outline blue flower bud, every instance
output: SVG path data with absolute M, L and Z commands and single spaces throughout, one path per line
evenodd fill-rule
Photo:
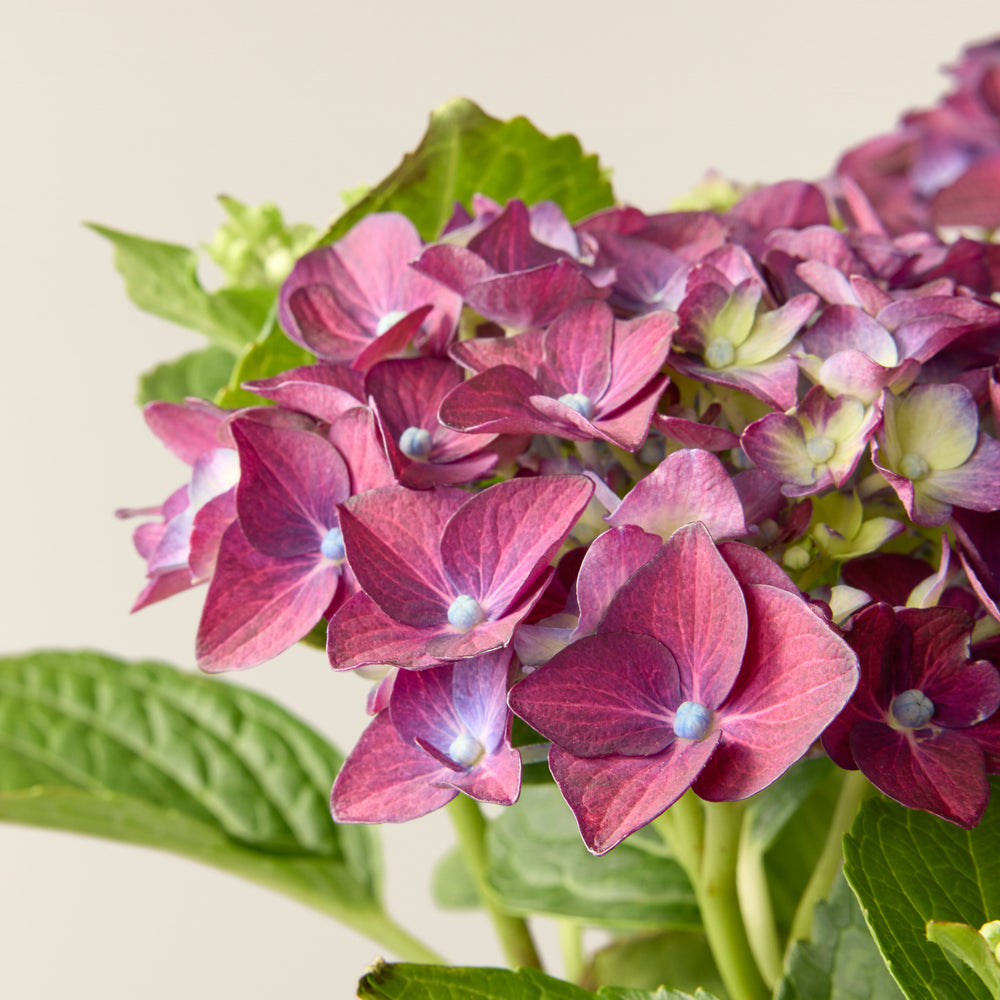
M 692 701 L 685 701 L 677 708 L 673 725 L 675 735 L 680 738 L 694 740 L 701 740 L 709 733 L 712 712 L 700 703 Z
M 334 528 L 327 532 L 320 545 L 321 552 L 324 557 L 335 562 L 341 561 L 345 558 L 346 552 L 343 535 L 339 528 Z
M 592 416 L 594 412 L 594 406 L 589 397 L 584 394 L 578 393 L 567 393 L 558 397 L 558 401 L 566 405 L 585 418 L 589 420 Z
M 447 617 L 450 624 L 461 632 L 465 632 L 477 625 L 485 619 L 485 612 L 473 596 L 463 594 L 455 598 L 448 610 Z
M 448 750 L 448 755 L 455 763 L 467 768 L 475 765 L 483 756 L 484 748 L 476 738 L 466 733 L 461 733 L 453 739 Z
M 924 693 L 917 689 L 910 689 L 896 696 L 892 701 L 890 707 L 890 713 L 900 726 L 916 729 L 925 726 L 934 715 L 934 705 Z
M 432 438 L 430 432 L 423 428 L 410 426 L 403 431 L 399 438 L 398 446 L 403 453 L 414 460 L 426 460 L 432 448 Z

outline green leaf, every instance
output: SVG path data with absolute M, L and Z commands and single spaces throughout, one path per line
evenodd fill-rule
M 180 402 L 192 396 L 210 400 L 229 382 L 236 360 L 227 349 L 211 346 L 201 350 L 188 353 L 173 361 L 161 364 L 140 376 L 137 397 L 137 402 L 141 405 L 153 400 Z
M 705 935 L 699 932 L 672 931 L 665 933 L 623 938 L 595 952 L 586 981 L 590 983 L 609 984 L 641 990 L 652 990 L 667 982 L 676 989 L 694 989 L 702 985 L 721 992 L 723 987 Z
M 926 939 L 926 926 L 930 920 L 963 923 L 978 927 L 1000 915 L 1000 780 L 992 778 L 993 796 L 982 822 L 969 832 L 928 814 L 880 798 L 865 803 L 845 840 L 845 873 L 862 906 L 871 931 L 893 976 L 910 1000 L 990 1000 L 990 991 L 969 967 Z
M 782 776 L 781 781 L 774 782 L 749 800 L 744 822 L 748 828 L 747 841 L 755 849 L 763 852 L 772 847 L 783 829 L 821 782 L 837 771 L 829 758 L 802 759 Z
M 244 287 L 279 286 L 291 270 L 295 260 L 313 246 L 317 233 L 313 227 L 303 224 L 287 226 L 279 209 L 272 203 L 249 205 L 224 195 L 218 198 L 230 219 L 219 228 L 207 248 L 209 254 L 226 275 L 226 284 Z
M 885 965 L 865 922 L 857 901 L 843 878 L 838 878 L 828 900 L 820 901 L 816 907 L 811 942 L 797 942 L 791 950 L 786 973 L 776 993 L 778 1000 L 900 1000 L 901 994 Z
M 542 913 L 575 917 L 596 924 L 625 927 L 649 926 L 692 929 L 700 926 L 694 893 L 680 865 L 670 858 L 657 857 L 626 842 L 602 857 L 594 857 L 585 849 L 572 815 L 555 788 L 549 786 L 525 787 L 517 804 L 501 814 L 489 827 L 489 880 L 506 909 L 519 913 Z
M 0 819 L 78 832 L 159 848 L 205 862 L 294 896 L 369 934 L 386 919 L 379 904 L 380 868 L 376 846 L 367 827 L 336 827 L 328 811 L 329 791 L 342 757 L 311 729 L 262 696 L 235 685 L 150 662 L 126 663 L 94 652 L 41 652 L 0 659 Z
M 510 970 L 487 968 L 456 967 L 452 968 L 427 965 L 375 963 L 359 982 L 358 997 L 364 1000 L 470 1000 L 593 1000 L 594 993 L 531 969 Z
M 434 869 L 432 877 L 432 895 L 438 906 L 447 909 L 473 909 L 481 907 L 481 901 L 474 881 L 469 871 L 459 847 L 453 847 L 441 857 Z
M 264 379 L 296 367 L 313 363 L 316 359 L 313 355 L 287 338 L 277 321 L 275 308 L 269 316 L 264 327 L 253 343 L 246 347 L 232 369 L 228 384 L 216 395 L 215 402 L 222 407 L 234 409 L 245 406 L 260 406 L 270 402 L 241 387 L 245 381 Z
M 794 812 L 791 820 L 784 823 L 771 841 L 773 829 L 764 816 L 757 816 L 757 835 L 770 840 L 770 845 L 764 855 L 764 865 L 775 921 L 779 932 L 786 933 L 790 928 L 802 893 L 814 869 L 827 837 L 842 782 L 843 773 L 823 760 L 810 778 L 820 778 Z M 785 794 L 775 788 L 775 794 L 779 799 Z
M 700 989 L 693 995 L 663 988 L 650 992 L 645 990 L 617 987 L 603 987 L 595 993 L 532 969 L 507 970 L 503 969 L 403 964 L 388 964 L 379 960 L 368 970 L 359 983 L 357 996 L 363 1000 L 596 1000 L 717 1000 L 713 996 Z
M 965 924 L 929 920 L 926 931 L 927 939 L 939 945 L 973 969 L 990 991 L 995 1000 L 1000 1000 L 1000 966 L 993 950 L 979 931 Z
M 115 247 L 115 265 L 125 280 L 127 294 L 139 308 L 206 335 L 213 345 L 226 349 L 235 356 L 258 335 L 274 301 L 276 290 L 269 288 L 225 288 L 211 293 L 204 289 L 197 277 L 198 258 L 195 252 L 183 246 L 154 241 L 91 223 L 89 227 L 109 240 Z
M 436 239 L 453 212 L 456 200 L 469 208 L 473 193 L 483 193 L 502 203 L 517 197 L 530 204 L 543 200 L 555 200 L 572 222 L 614 203 L 612 189 L 595 156 L 583 154 L 579 141 L 569 134 L 548 138 L 523 116 L 504 122 L 488 115 L 472 102 L 458 97 L 433 110 L 426 134 L 415 151 L 406 155 L 395 170 L 338 218 L 320 240 L 323 244 L 336 241 L 364 216 L 372 212 L 399 211 L 411 218 L 424 240 Z

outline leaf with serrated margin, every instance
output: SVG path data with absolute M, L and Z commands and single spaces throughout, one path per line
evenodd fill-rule
M 172 361 L 160 364 L 140 376 L 136 401 L 141 405 L 154 400 L 179 403 L 188 397 L 211 399 L 228 383 L 236 361 L 232 353 L 221 347 L 211 346 L 201 350 L 190 352 Z
M 593 1000 L 594 994 L 582 988 L 531 969 L 510 970 L 493 968 L 449 967 L 400 963 L 392 964 L 378 962 L 360 979 L 357 996 L 363 1000 Z
M 335 242 L 366 214 L 396 210 L 410 217 L 425 241 L 436 239 L 453 212 L 456 201 L 469 208 L 473 193 L 483 193 L 501 203 L 517 197 L 529 204 L 548 199 L 557 202 L 571 222 L 613 204 L 614 198 L 610 183 L 594 155 L 584 155 L 578 140 L 569 134 L 549 138 L 522 116 L 505 122 L 491 117 L 470 100 L 456 97 L 432 111 L 428 129 L 415 152 L 405 155 L 398 167 L 338 218 L 320 240 L 321 244 Z
M 329 792 L 342 757 L 313 730 L 262 696 L 240 687 L 151 662 L 123 662 L 95 652 L 39 652 L 0 659 L 0 820 L 79 832 L 166 850 L 216 866 L 291 895 L 367 933 L 381 920 L 379 852 L 367 827 L 336 827 L 329 813 Z
M 235 356 L 258 335 L 276 296 L 275 288 L 224 288 L 210 293 L 201 284 L 197 277 L 198 258 L 193 250 L 180 245 L 155 241 L 90 223 L 91 229 L 108 239 L 115 248 L 115 265 L 124 278 L 128 297 L 141 309 L 206 335 L 213 344 L 227 350 Z
M 843 878 L 838 878 L 828 899 L 817 904 L 814 917 L 811 942 L 799 941 L 792 947 L 785 975 L 776 992 L 777 1000 L 901 1000 L 901 993 L 886 967 L 865 922 L 857 901 Z
M 865 803 L 845 840 L 845 875 L 861 903 L 867 922 L 892 974 L 909 1000 L 990 1000 L 990 991 L 969 967 L 926 939 L 926 924 L 931 920 L 966 923 L 976 928 L 1000 916 L 1000 780 L 992 778 L 993 798 L 979 826 L 967 831 L 935 817 L 880 798 Z
M 577 917 L 593 924 L 623 927 L 700 928 L 698 911 L 691 885 L 677 862 L 667 857 L 659 857 L 625 842 L 604 856 L 594 857 L 584 846 L 574 819 L 556 789 L 548 785 L 523 788 L 520 800 L 491 823 L 488 834 L 490 862 L 488 878 L 506 909 L 520 913 L 541 913 Z

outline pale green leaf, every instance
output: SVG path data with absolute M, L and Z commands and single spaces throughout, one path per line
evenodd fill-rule
M 507 909 L 520 913 L 543 913 L 575 917 L 589 923 L 626 927 L 651 926 L 693 929 L 701 926 L 693 891 L 680 865 L 669 857 L 659 857 L 625 842 L 601 857 L 592 856 L 583 844 L 573 816 L 555 788 L 542 785 L 523 788 L 519 803 L 503 812 L 489 827 L 490 883 Z
M 258 335 L 275 299 L 275 290 L 270 288 L 224 288 L 211 293 L 202 286 L 197 276 L 198 260 L 195 252 L 183 246 L 155 241 L 94 224 L 89 227 L 109 240 L 115 248 L 115 265 L 124 278 L 128 297 L 141 309 L 206 335 L 211 343 L 236 355 Z
M 140 376 L 137 397 L 137 402 L 141 405 L 154 400 L 180 403 L 187 397 L 211 399 L 228 383 L 237 360 L 227 349 L 211 346 L 201 350 L 188 353 L 173 361 L 163 363 Z

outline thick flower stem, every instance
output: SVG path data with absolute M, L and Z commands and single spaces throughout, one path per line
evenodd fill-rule
M 869 794 L 871 787 L 860 771 L 845 771 L 840 791 L 826 840 L 821 853 L 797 906 L 786 947 L 786 958 L 796 940 L 810 940 L 815 904 L 828 895 L 843 861 L 842 838 L 851 825 L 864 798 Z
M 737 871 L 737 885 L 743 918 L 749 941 L 759 968 L 768 986 L 772 989 L 783 973 L 783 956 L 780 938 L 776 927 L 762 849 L 752 843 L 749 824 L 744 823 L 741 833 Z
M 489 915 L 508 964 L 512 968 L 527 967 L 542 969 L 542 964 L 525 919 L 508 914 L 497 904 L 495 895 L 489 885 L 486 876 L 488 857 L 486 843 L 487 825 L 477 802 L 461 793 L 447 807 L 457 834 L 460 849 L 466 865 L 474 880 L 481 902 Z
M 767 1000 L 770 994 L 757 966 L 742 919 L 736 884 L 736 876 L 743 807 L 740 803 L 725 802 L 700 804 L 689 790 L 657 823 L 668 838 L 678 860 L 686 870 L 695 890 L 705 932 L 719 973 L 732 1000 Z

